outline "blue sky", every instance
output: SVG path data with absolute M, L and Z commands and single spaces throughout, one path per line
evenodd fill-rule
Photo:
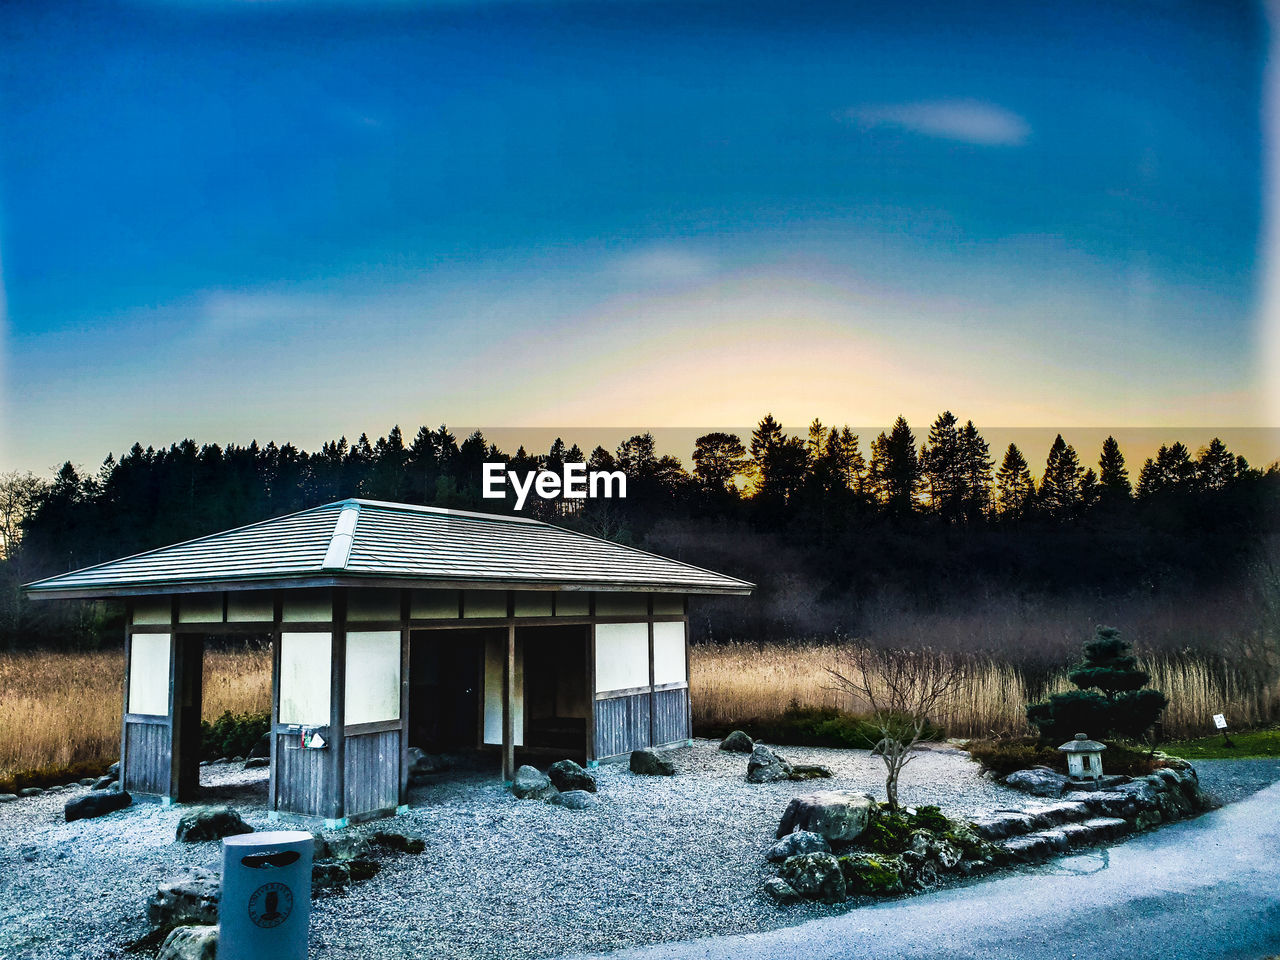
M 330 436 L 441 422 L 499 427 L 748 425 L 770 408 L 787 422 L 888 423 L 900 411 L 922 427 L 945 406 L 984 425 L 1265 426 L 1258 307 L 1262 268 L 1264 22 L 1257 8 L 1222 4 L 914 4 L 896 13 L 874 5 L 782 3 L 601 3 L 185 3 L 0 6 L 0 31 L 9 38 L 0 81 L 0 251 L 7 316 L 2 467 L 43 470 L 65 459 L 92 464 L 135 441 L 287 439 L 311 448 Z

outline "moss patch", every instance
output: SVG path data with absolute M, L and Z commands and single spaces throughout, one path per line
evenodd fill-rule
M 881 896 L 901 892 L 905 889 L 899 871 L 901 864 L 893 858 L 882 858 L 864 854 L 856 854 L 837 858 L 848 890 L 850 893 Z

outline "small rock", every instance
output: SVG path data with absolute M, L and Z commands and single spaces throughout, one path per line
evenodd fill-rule
M 233 763 L 242 763 L 246 758 L 240 755 L 237 755 L 230 758 L 228 762 Z
M 118 778 L 120 773 L 120 764 L 118 760 L 109 765 L 106 771 L 106 775 Z
M 218 873 L 198 867 L 190 869 L 183 874 L 158 886 L 157 891 L 148 901 L 147 907 L 148 919 L 153 928 L 171 927 L 183 922 L 202 924 L 217 924 L 221 881 Z
M 409 751 L 410 775 L 412 781 L 419 782 L 434 774 L 446 771 L 451 767 L 449 761 L 443 756 L 424 753 L 420 748 L 410 746 Z
M 183 814 L 178 823 L 176 833 L 176 840 L 192 843 L 218 840 L 226 837 L 254 832 L 253 828 L 245 822 L 237 812 L 228 806 L 217 806 L 197 807 Z
M 878 804 L 869 794 L 846 791 L 826 791 L 808 796 L 793 798 L 787 806 L 776 834 L 779 839 L 798 830 L 804 830 L 820 834 L 833 844 L 846 843 L 859 837 L 878 812 Z
M 1036 796 L 1054 798 L 1061 798 L 1065 787 L 1071 782 L 1067 776 L 1046 768 L 1033 768 L 1014 772 L 1005 778 L 1004 783 L 1008 786 Z
M 582 810 L 596 808 L 599 803 L 598 799 L 591 793 L 584 790 L 570 790 L 557 794 L 551 798 L 551 802 L 571 810 Z
M 793 772 L 790 764 L 765 745 L 756 743 L 748 761 L 746 780 L 750 783 L 767 783 L 788 780 Z
M 199 767 L 207 767 L 212 765 L 212 761 L 206 759 L 199 762 Z
M 830 768 L 823 765 L 811 764 L 792 764 L 789 779 L 795 781 L 802 781 L 823 778 L 832 778 L 833 774 Z
M 250 750 L 247 756 L 248 759 L 269 758 L 270 754 L 270 734 L 265 732 Z
M 83 778 L 76 782 L 81 786 L 88 786 L 92 787 L 95 783 L 95 778 L 87 777 L 88 778 Z
M 548 771 L 548 776 L 557 789 L 563 792 L 577 791 L 581 790 L 593 793 L 597 792 L 597 785 L 594 777 L 573 760 L 565 759 L 552 764 Z
M 103 776 L 92 782 L 92 789 L 97 790 L 102 790 L 109 789 L 117 782 L 115 778 L 108 776 Z
M 800 896 L 790 884 L 778 877 L 768 879 L 763 886 L 763 892 L 780 905 L 790 904 L 801 900 Z
M 0 795 L 0 803 L 12 802 L 17 800 L 18 796 L 14 794 L 5 793 Z
M 809 853 L 791 857 L 784 863 L 779 876 L 802 897 L 817 899 L 829 904 L 842 902 L 847 896 L 846 882 L 839 862 L 831 853 Z
M 809 853 L 819 852 L 830 853 L 831 849 L 827 839 L 819 834 L 807 831 L 798 831 L 784 837 L 776 842 L 768 851 L 766 859 L 771 862 L 782 862 L 792 856 Z
M 675 772 L 674 765 L 651 749 L 643 749 L 632 752 L 630 756 L 630 772 L 640 775 L 655 776 L 672 776 Z
M 215 925 L 184 925 L 173 929 L 165 939 L 156 960 L 216 960 L 219 928 Z
M 514 795 L 518 798 L 546 799 L 554 795 L 557 791 L 550 778 L 542 773 L 534 767 L 527 765 L 523 765 L 516 770 L 511 788 Z
M 751 753 L 755 745 L 751 737 L 741 730 L 734 730 L 720 742 L 719 750 L 731 752 Z
M 312 876 L 312 892 L 346 886 L 351 880 L 350 870 L 345 862 L 332 862 L 313 863 Z
M 346 862 L 351 882 L 362 882 L 372 878 L 380 871 L 382 865 L 372 858 L 364 857 L 359 857 Z
M 244 769 L 264 768 L 269 766 L 269 759 L 265 757 L 251 757 L 244 762 Z
M 130 805 L 132 798 L 126 791 L 92 791 L 67 802 L 64 808 L 64 814 L 67 822 L 83 819 L 98 817 Z

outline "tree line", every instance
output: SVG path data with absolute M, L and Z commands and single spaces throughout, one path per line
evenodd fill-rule
M 531 501 L 523 512 L 760 581 L 757 613 L 787 591 L 812 595 L 815 603 L 849 610 L 847 628 L 868 596 L 908 592 L 916 603 L 938 603 L 996 583 L 1049 593 L 1083 589 L 1121 590 L 1156 581 L 1183 584 L 1230 575 L 1263 531 L 1272 530 L 1280 472 L 1255 469 L 1216 438 L 1194 454 L 1180 442 L 1163 447 L 1139 467 L 1135 482 L 1117 441 L 1106 438 L 1094 468 L 1059 434 L 1050 446 L 1038 482 L 1023 451 L 1011 443 L 997 461 L 978 428 L 944 410 L 920 442 L 903 416 L 866 444 L 849 428 L 812 421 L 803 432 L 789 433 L 770 413 L 746 437 L 715 431 L 697 438 L 689 463 L 658 453 L 652 433 L 633 435 L 613 449 L 582 450 L 557 439 L 545 453 L 505 453 L 476 430 L 460 440 L 445 426 L 419 429 L 408 442 L 397 425 L 381 438 L 333 439 L 311 454 L 289 443 L 198 445 L 191 438 L 158 450 L 136 444 L 118 459 L 110 455 L 93 474 L 66 463 L 48 480 L 23 473 L 0 477 L 0 630 L 6 645 L 107 635 L 99 607 L 27 603 L 17 588 L 22 582 L 351 496 L 497 513 L 514 504 L 481 497 L 482 463 L 503 461 L 511 470 L 558 469 L 566 462 L 587 462 L 589 469 L 622 470 L 629 479 L 625 501 Z M 768 632 L 771 615 L 762 614 L 754 630 Z

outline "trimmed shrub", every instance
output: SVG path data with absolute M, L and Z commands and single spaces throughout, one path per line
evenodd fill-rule
M 207 721 L 201 721 L 201 758 L 210 760 L 224 757 L 247 756 L 263 735 L 268 732 L 270 724 L 269 714 L 244 714 L 234 715 L 227 710 L 211 724 Z

